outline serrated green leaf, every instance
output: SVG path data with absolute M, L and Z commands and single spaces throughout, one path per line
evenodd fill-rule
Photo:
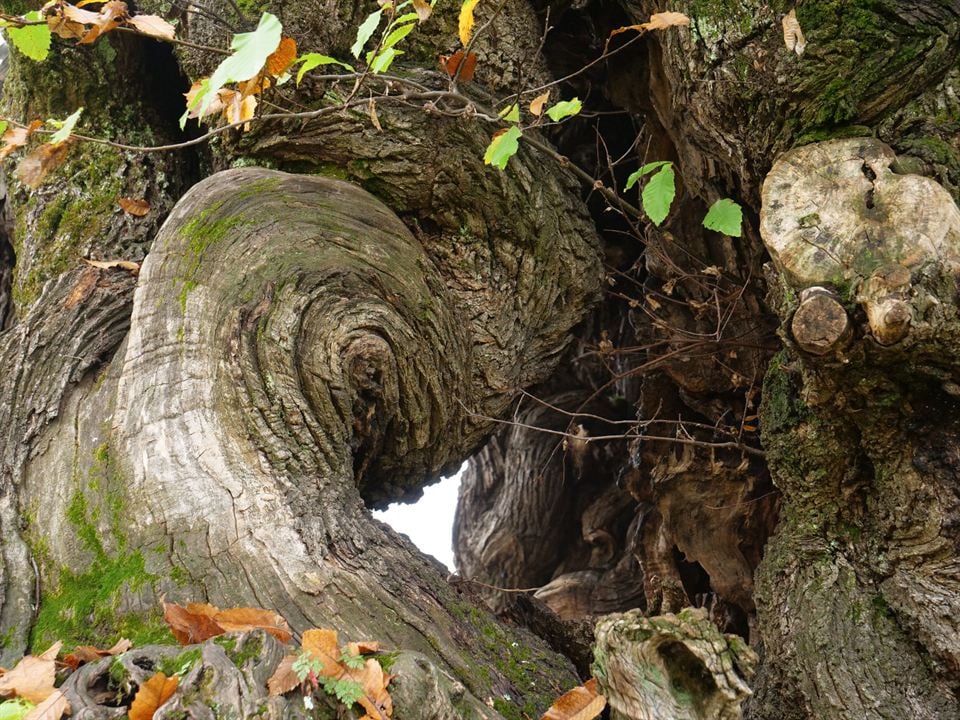
M 297 73 L 296 80 L 298 86 L 305 74 L 319 66 L 333 64 L 339 65 L 351 72 L 355 71 L 353 67 L 348 64 L 331 57 L 317 53 L 309 53 L 302 56 L 295 61 L 295 64 L 303 63 Z
M 645 175 L 663 166 L 671 163 L 671 161 L 655 161 L 644 165 L 639 169 L 632 173 L 628 178 L 624 189 L 629 190 Z
M 545 111 L 552 121 L 557 122 L 567 117 L 573 116 L 579 113 L 582 109 L 582 102 L 576 97 L 568 101 L 560 101 Z
M 343 679 L 335 681 L 333 688 L 334 693 L 339 700 L 345 705 L 349 707 L 356 703 L 365 693 L 362 685 L 354 680 Z
M 36 61 L 44 61 L 48 55 L 51 42 L 51 31 L 45 23 L 41 25 L 31 25 L 20 28 L 9 26 L 6 30 L 10 42 L 25 56 Z M 25 20 L 35 22 L 43 19 L 40 11 L 30 11 L 23 16 Z
M 382 10 L 377 10 L 369 15 L 359 27 L 355 41 L 351 48 L 351 52 L 355 58 L 359 58 L 364 46 L 379 25 L 382 17 Z
M 360 655 L 352 655 L 345 647 L 341 652 L 341 662 L 347 667 L 351 669 L 358 670 L 363 669 L 366 660 Z
M 731 237 L 742 237 L 742 207 L 728 197 L 717 201 L 711 206 L 703 220 L 703 226 L 707 228 Z
M 276 17 L 269 13 L 263 13 L 257 28 L 253 32 L 234 35 L 231 44 L 232 54 L 221 62 L 209 79 L 198 92 L 180 120 L 180 127 L 184 127 L 190 111 L 199 106 L 199 117 L 204 117 L 210 104 L 224 86 L 228 83 L 247 81 L 257 75 L 265 65 L 267 58 L 278 48 L 282 34 L 282 25 Z
M 484 163 L 495 167 L 501 170 L 505 169 L 508 161 L 518 151 L 519 145 L 519 138 L 523 135 L 519 127 L 513 126 L 503 133 L 493 138 L 486 151 L 484 157 Z
M 389 48 L 383 50 L 375 57 L 369 63 L 370 70 L 375 74 L 388 70 L 393 61 L 398 57 L 405 53 L 394 48 Z
M 23 720 L 35 706 L 34 704 L 21 698 L 15 698 L 10 700 L 0 703 L 0 720 Z
M 512 122 L 516 123 L 520 122 L 520 112 L 518 104 L 512 104 L 501 111 L 498 116 L 508 122 Z
M 396 24 L 393 30 L 388 34 L 383 43 L 381 50 L 389 49 L 393 47 L 404 38 L 416 27 L 416 22 L 405 24 Z M 414 12 L 414 20 L 417 18 Z
M 671 164 L 666 164 L 649 179 L 642 192 L 641 198 L 644 211 L 653 223 L 659 226 L 667 216 L 675 195 L 675 175 Z
M 80 107 L 63 121 L 47 121 L 53 124 L 59 125 L 59 128 L 49 140 L 49 144 L 54 145 L 60 144 L 68 139 L 79 117 L 83 110 L 83 107 Z

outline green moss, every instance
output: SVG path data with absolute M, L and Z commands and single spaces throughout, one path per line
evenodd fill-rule
M 801 420 L 804 414 L 804 407 L 799 399 L 788 369 L 788 356 L 785 350 L 780 350 L 771 360 L 764 379 L 761 409 L 761 426 L 764 433 L 776 433 L 791 427 Z
M 183 676 L 191 670 L 201 658 L 202 652 L 198 646 L 185 651 L 175 657 L 162 658 L 157 664 L 157 670 L 168 676 L 178 675 Z

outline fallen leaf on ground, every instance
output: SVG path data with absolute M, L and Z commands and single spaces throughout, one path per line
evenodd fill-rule
M 292 690 L 300 684 L 300 679 L 296 672 L 291 668 L 297 659 L 297 655 L 288 655 L 283 658 L 273 674 L 267 682 L 269 693 L 272 696 L 277 696 L 285 694 Z
M 582 685 L 574 688 L 558 698 L 542 717 L 541 720 L 591 720 L 599 715 L 606 706 L 606 700 L 604 696 L 599 694 L 597 690 L 597 680 L 592 678 Z
M 255 629 L 261 629 L 272 635 L 284 644 L 290 642 L 292 636 L 288 625 L 284 618 L 277 613 L 267 610 L 255 608 L 234 608 L 218 611 L 213 618 L 225 631 L 245 631 Z
M 322 664 L 321 675 L 326 676 L 337 676 L 344 668 L 339 661 L 340 655 L 337 632 L 329 629 L 311 629 L 304 632 L 302 638 L 302 648 Z
M 382 667 L 377 660 L 371 658 L 366 661 L 362 670 L 348 670 L 347 675 L 361 684 L 366 694 L 357 701 L 371 718 L 392 717 L 392 699 L 386 687 L 390 680 L 390 676 L 384 673 Z
M 129 720 L 153 720 L 154 713 L 171 697 L 176 690 L 179 682 L 179 676 L 175 675 L 168 678 L 163 672 L 158 672 L 141 685 L 130 707 L 128 714 Z
M 224 634 L 223 628 L 214 621 L 211 615 L 198 610 L 195 603 L 185 608 L 173 603 L 162 602 L 165 620 L 177 641 L 184 645 L 202 642 L 209 638 Z
M 90 646 L 78 646 L 62 660 L 75 671 L 82 664 L 95 661 L 103 657 L 112 656 L 124 653 L 132 647 L 131 641 L 123 637 L 115 645 L 108 649 L 103 649 Z M 99 261 L 91 261 L 86 262 L 97 267 L 105 265 L 121 267 L 136 272 L 140 269 L 138 264 L 127 261 L 113 261 L 116 265 Z M 136 270 L 131 270 L 127 265 L 131 265 Z
M 23 720 L 59 720 L 65 714 L 70 714 L 70 706 L 66 696 L 58 690 L 53 693 L 45 700 L 30 711 Z
M 62 644 L 58 643 L 39 656 L 26 656 L 11 670 L 0 676 L 0 696 L 7 697 L 15 695 L 37 704 L 41 703 L 49 697 L 55 690 L 54 684 L 55 678 L 55 658 Z
M 173 603 L 163 602 L 164 617 L 175 637 L 182 644 L 193 644 L 228 632 L 262 629 L 275 637 L 284 644 L 288 643 L 292 636 L 288 625 L 283 617 L 272 611 L 256 608 L 235 608 L 223 610 L 205 603 L 189 603 L 185 608 Z

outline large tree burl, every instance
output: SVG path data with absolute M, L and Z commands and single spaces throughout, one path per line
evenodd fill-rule
M 949 271 L 960 269 L 960 211 L 947 191 L 932 178 L 896 173 L 896 154 L 886 145 L 870 137 L 814 143 L 786 153 L 773 167 L 762 188 L 761 235 L 785 281 L 797 292 L 816 286 L 829 286 L 864 306 L 871 335 L 882 345 L 892 345 L 907 336 L 923 304 L 910 284 L 912 272 L 935 260 Z M 796 336 L 801 347 L 817 355 L 839 343 L 831 328 L 824 328 L 815 347 Z M 840 329 L 844 323 L 832 323 Z

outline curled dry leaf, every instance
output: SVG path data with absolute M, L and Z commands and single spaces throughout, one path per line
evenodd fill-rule
M 597 690 L 597 680 L 592 678 L 583 685 L 572 689 L 556 700 L 542 717 L 541 720 L 591 720 L 599 715 L 606 706 L 606 700 L 604 696 L 599 694 Z
M 175 638 L 183 645 L 197 643 L 224 633 L 223 628 L 214 621 L 210 614 L 190 609 L 194 604 L 185 608 L 173 603 L 162 602 L 164 613 L 164 619 L 170 628 Z
M 33 133 L 43 125 L 43 121 L 35 120 L 26 127 L 18 126 L 8 128 L 4 133 L 2 138 L 4 145 L 0 150 L 0 160 L 4 159 L 13 152 L 26 144 Z
M 106 269 L 119 268 L 130 272 L 135 275 L 139 274 L 140 265 L 134 262 L 125 260 L 111 260 L 105 261 L 84 259 L 84 262 L 91 266 L 102 269 Z M 125 652 L 124 649 L 119 652 Z M 108 652 L 108 654 L 116 654 Z
M 141 34 L 162 40 L 172 42 L 175 38 L 175 30 L 174 26 L 159 16 L 153 15 L 136 15 L 128 19 L 127 24 Z
M 43 144 L 19 163 L 16 172 L 18 180 L 32 189 L 38 188 L 49 173 L 61 165 L 66 158 L 72 146 L 72 142 L 66 141 L 55 145 L 49 144 Z
M 35 707 L 25 716 L 24 720 L 59 720 L 65 714 L 70 714 L 70 705 L 65 695 L 59 690 L 57 690 Z
M 283 695 L 297 687 L 301 682 L 298 675 L 293 669 L 293 665 L 297 659 L 297 655 L 286 655 L 280 662 L 273 674 L 267 682 L 269 694 L 273 696 Z
M 118 203 L 123 210 L 127 213 L 134 216 L 141 217 L 146 215 L 151 211 L 151 206 L 144 199 L 126 198 L 119 198 Z
M 368 114 L 374 127 L 375 127 L 378 132 L 382 132 L 383 130 L 379 120 L 374 99 L 371 97 L 368 102 Z
M 612 31 L 609 36 L 608 40 L 618 34 L 629 31 L 644 32 L 655 30 L 661 30 L 676 26 L 687 26 L 691 23 L 689 17 L 682 13 L 676 12 L 653 13 L 648 22 L 639 24 L 620 27 Z
M 292 637 L 288 624 L 285 619 L 277 613 L 267 610 L 256 608 L 235 608 L 224 610 L 218 610 L 213 619 L 227 632 L 238 631 L 246 631 L 254 629 L 261 629 L 272 635 L 284 644 L 289 643 Z
M 456 77 L 459 69 L 459 78 L 461 81 L 468 82 L 472 80 L 474 75 L 477 63 L 477 54 L 470 52 L 465 55 L 462 50 L 458 50 L 451 56 L 440 55 L 440 62 L 444 69 L 451 78 Z M 462 62 L 464 68 L 460 68 Z
M 222 610 L 209 604 L 191 603 L 184 607 L 171 603 L 163 602 L 164 618 L 177 640 L 184 645 L 200 642 L 227 632 L 261 629 L 269 633 L 285 644 L 289 642 L 291 638 L 289 627 L 284 618 L 274 612 L 256 608 L 237 608 Z
M 418 23 L 422 23 L 428 19 L 432 12 L 432 6 L 425 0 L 412 0 L 413 7 L 418 17 Z
M 78 646 L 70 653 L 64 657 L 63 662 L 73 669 L 76 670 L 80 665 L 97 660 L 103 657 L 119 655 L 129 650 L 132 646 L 131 641 L 125 638 L 121 638 L 115 645 L 108 649 L 102 649 L 91 646 Z M 115 261 L 129 264 L 139 268 L 135 263 L 127 263 L 127 261 Z M 90 260 L 87 264 L 93 264 Z
M 529 106 L 529 110 L 535 117 L 540 117 L 543 111 L 544 107 L 550 96 L 550 92 L 548 91 L 540 95 L 530 102 Z
M 806 46 L 806 40 L 796 15 L 796 9 L 791 9 L 782 20 L 783 35 L 785 44 L 788 51 L 793 51 L 799 56 L 803 54 Z
M 267 59 L 265 65 L 266 72 L 270 75 L 277 77 L 283 74 L 290 66 L 296 58 L 297 54 L 297 46 L 295 40 L 289 37 L 282 37 L 277 48 Z
M 346 674 L 352 679 L 360 683 L 365 693 L 357 702 L 372 720 L 392 716 L 392 699 L 386 688 L 390 681 L 391 677 L 383 672 L 382 667 L 376 659 L 367 659 L 361 670 L 348 669 Z
M 100 12 L 92 22 L 92 26 L 88 32 L 81 38 L 78 44 L 88 44 L 92 43 L 99 37 L 113 30 L 121 24 L 128 14 L 128 9 L 126 3 L 121 0 L 111 0 L 104 4 Z
M 175 675 L 168 678 L 163 672 L 158 672 L 141 685 L 130 707 L 128 714 L 129 720 L 152 720 L 157 709 L 167 702 L 176 690 L 179 682 L 179 676 Z

